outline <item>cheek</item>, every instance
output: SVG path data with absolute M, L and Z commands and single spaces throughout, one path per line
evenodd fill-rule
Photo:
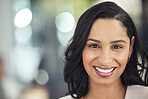
M 95 53 L 91 51 L 87 48 L 84 48 L 83 52 L 82 53 L 83 67 L 84 65 L 85 71 L 86 71 L 88 75 L 92 75 L 93 71 L 92 73 L 93 69 L 92 67 L 91 69 L 92 63 L 95 59 L 97 56 L 98 55 L 94 54 Z
M 91 51 L 86 48 L 85 47 L 82 53 L 82 56 L 84 67 L 90 64 L 91 64 L 91 62 L 97 57 L 97 53 L 96 55 L 95 53 Z
M 128 54 L 125 50 L 125 52 L 119 53 L 120 54 L 116 55 L 116 58 L 115 58 L 118 63 L 123 67 L 125 67 L 127 63 L 128 58 Z

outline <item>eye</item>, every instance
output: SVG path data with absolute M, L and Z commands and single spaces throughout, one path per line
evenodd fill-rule
M 112 48 L 115 49 L 121 49 L 123 47 L 119 45 L 113 45 Z
M 92 44 L 88 47 L 95 48 L 100 48 L 100 46 L 96 44 Z

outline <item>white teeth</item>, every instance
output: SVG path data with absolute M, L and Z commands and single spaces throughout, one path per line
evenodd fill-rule
M 96 67 L 94 68 L 100 72 L 107 73 L 111 72 L 114 68 L 108 69 L 103 69 Z

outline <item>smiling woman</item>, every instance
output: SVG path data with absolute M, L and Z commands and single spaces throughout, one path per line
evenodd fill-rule
M 97 19 L 93 24 L 85 46 L 82 53 L 83 64 L 86 71 L 91 79 L 89 79 L 90 86 L 94 84 L 95 82 L 99 84 L 96 85 L 102 85 L 100 86 L 111 84 L 109 83 L 114 83 L 120 82 L 119 84 L 122 82 L 121 81 L 120 77 L 124 70 L 126 66 L 127 60 L 128 62 L 128 57 L 130 57 L 132 52 L 134 40 L 134 36 L 133 36 L 131 44 L 131 47 L 129 38 L 126 33 L 126 30 L 120 25 L 121 23 L 120 21 L 113 19 L 105 19 L 99 18 L 101 19 Z M 105 28 L 108 27 L 107 29 Z
M 77 25 L 74 36 L 71 43 L 67 49 L 65 53 L 65 60 L 66 58 L 64 73 L 65 82 L 67 82 L 70 95 L 66 96 L 60 99 L 74 99 L 72 98 L 81 99 L 146 99 L 148 91 L 148 76 L 148 68 L 147 64 L 148 60 L 148 57 L 144 49 L 141 45 L 139 40 L 135 26 L 129 15 L 119 6 L 112 2 L 103 2 L 92 7 L 85 12 L 80 18 Z

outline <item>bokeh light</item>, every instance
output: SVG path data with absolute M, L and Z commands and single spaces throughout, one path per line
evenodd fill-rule
M 44 70 L 44 69 L 40 69 L 36 71 L 34 77 L 35 81 L 39 84 L 41 85 L 45 85 L 47 82 L 48 84 L 49 78 L 47 71 Z
M 19 28 L 16 28 L 15 33 L 15 38 L 17 42 L 17 44 L 23 45 L 21 44 L 26 44 L 30 41 L 32 34 L 32 29 L 30 25 L 24 28 L 20 28 L 22 29 Z
M 26 8 L 23 9 L 19 11 L 18 12 L 15 17 L 14 19 L 14 23 L 16 27 L 21 28 L 25 27 L 30 24 L 30 23 L 32 20 L 32 13 L 30 9 Z
M 65 33 L 58 31 L 57 32 L 57 36 L 60 43 L 65 47 L 66 47 L 72 37 L 74 33 L 74 31 L 68 32 L 69 33 Z
M 13 54 L 13 58 L 12 61 L 13 61 L 15 65 L 15 70 L 17 71 L 15 71 L 19 79 L 24 82 L 28 83 L 32 81 L 34 77 L 33 75 L 35 70 L 39 67 L 39 64 L 41 59 L 41 55 L 39 53 L 39 49 L 37 48 L 18 46 L 17 47 L 16 46 Z M 18 61 L 15 61 L 16 60 Z
M 56 17 L 55 23 L 57 28 L 58 28 L 59 31 L 64 32 L 69 32 L 74 28 L 75 24 L 75 19 L 73 15 L 69 12 L 63 12 L 58 15 Z

